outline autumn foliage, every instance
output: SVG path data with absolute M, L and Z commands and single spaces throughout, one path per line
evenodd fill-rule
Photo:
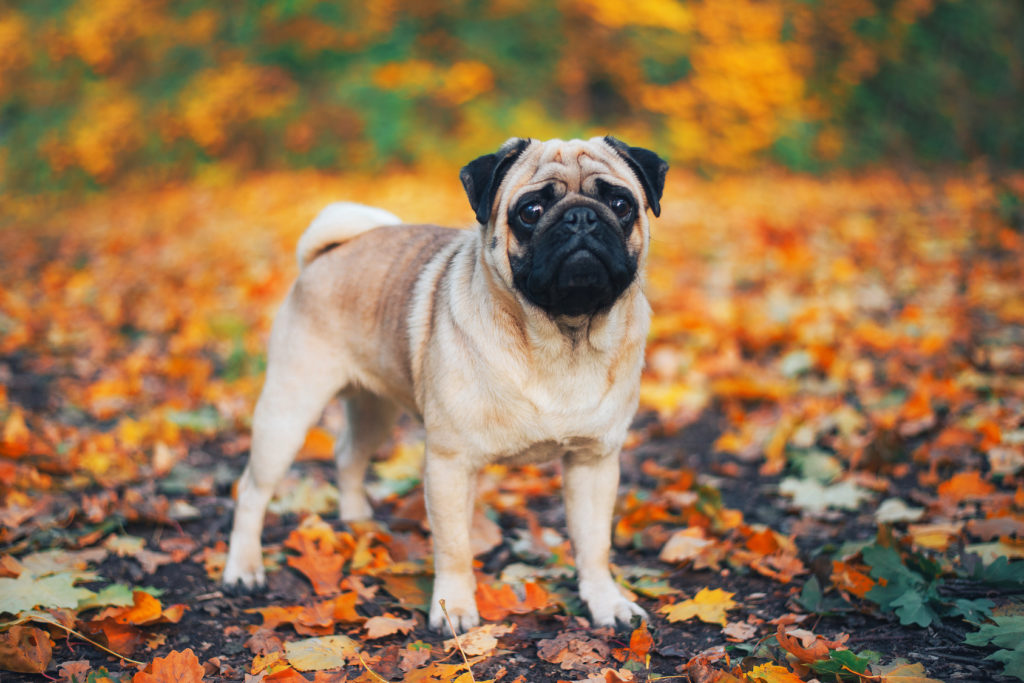
M 1024 55 L 1019 33 L 1024 17 L 1019 4 L 997 0 L 802 1 L 798 0 L 676 2 L 672 0 L 452 3 L 393 0 L 369 3 L 247 0 L 224 6 L 144 0 L 17 3 L 0 10 L 0 188 L 32 191 L 135 184 L 257 168 L 379 169 L 384 164 L 463 162 L 513 134 L 549 137 L 615 132 L 624 139 L 656 147 L 674 161 L 714 169 L 744 169 L 769 159 L 799 170 L 863 164 L 888 157 L 949 162 L 985 156 L 997 164 L 1024 165 L 1024 128 L 1016 115 L 1024 102 L 1019 86 Z

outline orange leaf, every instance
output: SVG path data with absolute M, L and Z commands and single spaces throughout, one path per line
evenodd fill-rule
M 334 457 L 334 448 L 335 438 L 331 433 L 320 427 L 314 427 L 308 431 L 305 441 L 297 457 L 298 460 L 320 460 L 333 461 Z
M 323 553 L 314 551 L 298 556 L 288 556 L 287 564 L 303 573 L 312 583 L 314 591 L 318 596 L 338 592 L 345 560 L 341 555 L 333 553 Z
M 505 618 L 511 613 L 522 614 L 545 608 L 549 603 L 549 597 L 546 591 L 534 582 L 524 582 L 525 597 L 521 602 L 512 587 L 507 584 L 501 584 L 497 587 L 491 586 L 484 583 L 478 583 L 476 594 L 477 604 L 481 617 L 489 621 L 498 621 Z
M 876 582 L 866 574 L 843 562 L 837 561 L 833 561 L 832 573 L 830 577 L 831 581 L 840 589 L 850 593 L 862 599 L 865 594 L 875 586 Z
M 619 662 L 635 661 L 643 665 L 654 643 L 653 638 L 648 630 L 646 622 L 641 622 L 640 626 L 633 630 L 630 639 L 629 647 L 614 650 L 612 654 Z
M 938 494 L 942 497 L 949 498 L 956 502 L 961 502 L 965 500 L 984 497 L 993 493 L 996 489 L 992 484 L 982 479 L 980 473 L 976 471 L 958 473 L 938 486 Z
M 155 659 L 142 671 L 136 673 L 131 683 L 200 683 L 203 679 L 204 670 L 191 649 L 187 649 L 183 652 L 173 651 L 165 657 Z

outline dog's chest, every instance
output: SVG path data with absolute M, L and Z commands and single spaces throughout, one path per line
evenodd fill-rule
M 539 462 L 562 456 L 569 451 L 588 450 L 601 453 L 616 448 L 624 435 L 635 409 L 636 385 L 639 377 L 622 377 L 617 381 L 609 381 L 607 367 L 599 363 L 573 363 L 567 364 L 535 365 L 530 371 L 506 376 L 505 381 L 490 386 L 492 391 L 498 386 L 501 400 L 490 405 L 498 409 L 477 417 L 488 426 L 477 432 L 479 451 L 490 461 L 517 463 Z

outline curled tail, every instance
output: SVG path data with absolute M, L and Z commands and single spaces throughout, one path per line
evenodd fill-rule
M 380 226 L 398 224 L 402 222 L 398 217 L 385 210 L 351 202 L 336 202 L 327 206 L 319 213 L 299 239 L 297 246 L 296 253 L 300 269 L 305 266 L 329 247 L 345 242 L 364 232 Z

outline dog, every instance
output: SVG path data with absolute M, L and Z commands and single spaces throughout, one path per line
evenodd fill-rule
M 579 141 L 510 139 L 495 153 L 476 158 L 459 173 L 478 225 L 475 231 L 405 224 L 387 211 L 350 203 L 330 204 L 312 223 L 297 244 L 300 272 L 272 325 L 265 382 L 254 412 L 251 457 L 238 483 L 238 498 L 223 581 L 227 587 L 250 589 L 265 584 L 260 537 L 267 503 L 326 404 L 338 394 L 344 399 L 348 427 L 336 450 L 342 520 L 368 519 L 373 515 L 363 485 L 371 454 L 387 439 L 400 409 L 421 419 L 426 430 L 425 499 L 432 532 L 435 575 L 429 620 L 432 629 L 441 630 L 445 621 L 439 602 L 442 598 L 457 632 L 479 625 L 469 535 L 476 471 L 490 463 L 526 464 L 561 457 L 568 530 L 574 549 L 580 593 L 596 626 L 624 624 L 646 612 L 621 593 L 609 570 L 612 515 L 619 481 L 619 454 L 637 406 L 650 308 L 641 287 L 650 234 L 647 210 L 658 216 L 668 164 L 651 150 L 629 146 L 611 136 Z

